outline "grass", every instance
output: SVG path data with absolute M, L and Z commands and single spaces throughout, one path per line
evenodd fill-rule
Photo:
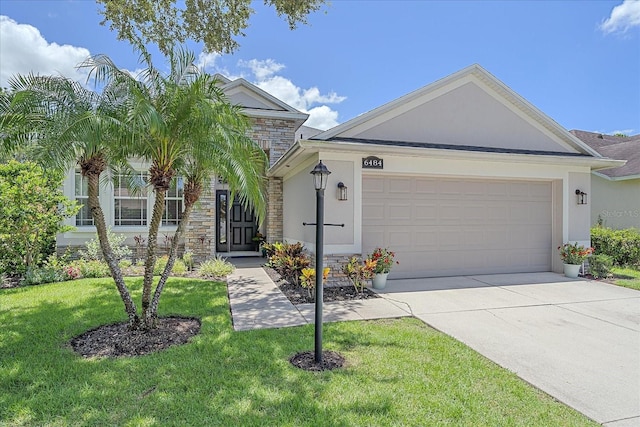
M 455 340 L 412 318 L 325 324 L 323 348 L 340 352 L 348 359 L 348 367 L 336 371 L 315 373 L 298 370 L 287 361 L 296 352 L 313 349 L 313 325 L 291 328 L 234 332 L 232 326 L 225 284 L 184 278 L 171 278 L 161 302 L 160 313 L 201 317 L 202 332 L 186 345 L 142 357 L 114 359 L 84 359 L 74 354 L 66 344 L 71 338 L 93 327 L 126 320 L 114 285 L 107 279 L 89 279 L 0 291 L 0 424 L 15 426 L 191 426 L 413 426 L 436 425 L 475 426 L 570 426 L 597 425 L 576 411 L 560 403 Z M 127 279 L 139 298 L 141 279 Z
M 611 270 L 614 276 L 614 283 L 617 285 L 637 290 L 640 290 L 640 270 L 629 267 L 615 267 Z

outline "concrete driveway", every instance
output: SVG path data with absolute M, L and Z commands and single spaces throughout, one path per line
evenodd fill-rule
M 553 273 L 533 273 L 389 281 L 382 296 L 404 308 L 409 307 L 413 315 L 435 328 L 465 343 L 494 362 L 514 372 L 523 379 L 598 422 L 611 427 L 640 426 L 640 292 L 599 282 L 569 279 Z

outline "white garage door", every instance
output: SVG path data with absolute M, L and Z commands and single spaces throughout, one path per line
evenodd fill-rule
M 396 252 L 396 258 L 399 262 L 392 271 L 390 278 L 432 277 L 479 274 L 550 271 L 552 252 L 552 191 L 550 182 L 454 179 L 393 176 L 365 176 L 363 178 L 363 253 L 370 253 L 377 246 L 386 247 Z

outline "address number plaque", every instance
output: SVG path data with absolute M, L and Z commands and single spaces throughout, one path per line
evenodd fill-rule
M 383 169 L 383 159 L 379 158 L 375 156 L 368 156 L 370 157 L 362 158 L 362 168 L 365 169 Z

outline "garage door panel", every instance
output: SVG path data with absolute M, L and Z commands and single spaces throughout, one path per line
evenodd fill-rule
M 550 202 L 536 202 L 527 204 L 529 213 L 529 224 L 537 224 L 546 226 L 550 226 L 550 213 L 551 206 Z
M 394 195 L 401 194 L 410 194 L 412 191 L 411 185 L 412 181 L 411 178 L 389 178 L 387 186 L 389 193 Z
M 363 193 L 368 193 L 372 194 L 374 193 L 383 194 L 385 191 L 385 181 L 383 177 L 368 177 L 365 181 L 364 179 L 362 184 L 363 188 Z
M 510 272 L 550 271 L 551 264 L 551 184 L 547 182 L 449 179 L 421 177 L 374 177 L 364 176 L 363 181 L 363 252 L 370 253 L 377 246 L 387 247 L 396 252 L 396 259 L 401 262 L 392 271 L 391 278 L 422 277 Z
M 438 191 L 437 182 L 431 179 L 427 179 L 415 178 L 415 195 L 432 195 L 437 194 Z
M 412 247 L 412 236 L 411 232 L 404 228 L 403 229 L 390 231 L 387 234 L 386 242 L 388 242 L 386 246 L 393 248 L 406 249 L 404 248 L 411 249 Z
M 462 217 L 462 213 L 458 204 L 452 204 L 449 202 L 440 206 L 439 207 L 439 213 L 438 217 L 441 224 L 459 224 Z
M 412 218 L 416 221 L 420 221 L 424 223 L 434 223 L 437 221 L 438 213 L 438 209 L 436 203 L 425 204 L 421 202 L 414 202 L 412 209 Z
M 411 202 L 406 202 L 400 203 L 396 201 L 391 201 L 388 205 L 387 218 L 393 221 L 411 220 Z
M 486 212 L 486 218 L 488 224 L 503 224 L 507 222 L 509 216 L 508 208 L 506 203 L 492 203 L 487 207 Z

